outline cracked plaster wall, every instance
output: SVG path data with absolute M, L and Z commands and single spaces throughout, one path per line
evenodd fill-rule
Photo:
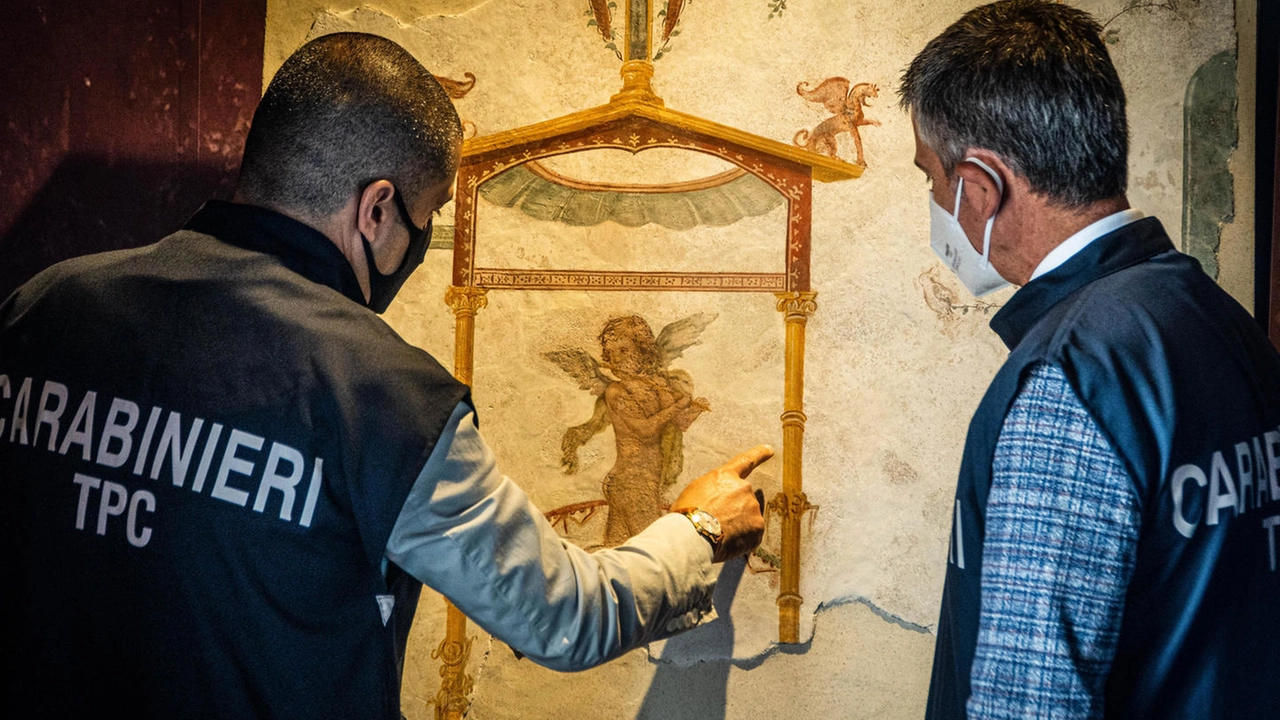
M 801 646 L 777 646 L 774 576 L 732 569 L 729 619 L 586 673 L 561 676 L 523 661 L 479 630 L 468 668 L 475 681 L 471 718 L 615 717 L 920 717 L 927 687 L 955 476 L 967 420 L 1006 352 L 985 324 L 993 307 L 970 298 L 936 264 L 927 245 L 926 184 L 912 164 L 911 123 L 894 105 L 899 72 L 923 44 L 975 3 L 956 0 L 797 1 L 771 19 L 769 0 L 730 3 L 686 3 L 679 34 L 656 67 L 655 89 L 671 107 L 785 142 L 827 116 L 795 94 L 796 83 L 840 76 L 881 86 L 866 115 L 882 123 L 862 130 L 868 168 L 862 178 L 814 188 L 812 278 L 819 308 L 807 324 L 805 490 L 820 509 L 804 533 Z M 476 397 L 485 431 L 503 466 L 545 509 L 585 497 L 612 463 L 612 441 L 602 436 L 584 446 L 582 473 L 571 478 L 558 474 L 559 432 L 589 415 L 591 399 L 540 355 L 561 345 L 588 349 L 603 320 L 616 312 L 639 312 L 657 326 L 700 311 L 719 315 L 677 366 L 688 371 L 714 407 L 687 434 L 684 481 L 744 445 L 766 440 L 779 447 L 783 324 L 770 296 L 639 293 L 614 294 L 495 292 L 477 318 Z M 269 1 L 264 79 L 306 38 L 351 28 L 385 35 L 403 44 L 437 75 L 478 77 L 475 89 L 457 103 L 461 116 L 486 135 L 601 104 L 619 88 L 618 62 L 588 22 L 586 0 L 386 0 L 364 2 Z M 1236 206 L 1234 221 L 1222 227 L 1219 281 L 1246 305 L 1252 293 L 1252 49 L 1236 39 L 1252 37 L 1251 2 L 1193 0 L 1138 3 L 1122 0 L 1081 0 L 1078 4 L 1108 23 L 1112 54 L 1128 92 L 1132 137 L 1130 199 L 1177 236 L 1182 209 L 1183 100 L 1187 83 L 1200 65 L 1224 49 L 1238 53 L 1238 149 L 1231 157 Z M 404 337 L 451 363 L 454 319 L 441 299 L 451 277 L 449 250 L 434 249 L 385 317 Z M 440 597 L 424 591 L 405 672 L 404 711 L 409 718 L 427 718 L 440 679 L 431 653 L 444 634 Z M 780 465 L 774 461 L 754 476 L 770 495 L 780 487 Z M 548 249 L 508 239 L 507 253 L 537 259 Z M 733 239 L 754 249 L 767 246 L 762 229 Z M 839 153 L 854 158 L 846 136 Z

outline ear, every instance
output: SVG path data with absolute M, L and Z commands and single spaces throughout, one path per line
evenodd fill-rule
M 358 230 L 368 241 L 374 253 L 375 259 L 380 259 L 385 253 L 384 248 L 395 224 L 393 199 L 396 188 L 390 181 L 384 179 L 372 182 L 360 193 L 356 209 L 356 225 Z M 379 271 L 388 272 L 394 268 L 383 269 L 379 263 Z
M 976 216 L 984 220 L 995 215 L 1006 200 L 1014 176 L 1010 168 L 994 153 L 988 150 L 972 148 L 965 153 L 964 158 L 956 165 L 954 173 L 965 180 L 965 191 L 962 205 L 967 207 Z M 979 162 L 987 166 L 998 177 L 994 177 L 977 163 Z M 974 163 L 968 159 L 972 158 L 978 161 Z

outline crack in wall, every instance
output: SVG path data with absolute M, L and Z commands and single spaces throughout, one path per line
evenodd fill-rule
M 866 597 L 854 595 L 835 599 L 820 604 L 815 615 L 825 610 L 857 603 L 865 606 L 874 614 L 881 619 L 910 631 L 923 634 L 934 634 L 934 625 L 922 625 L 909 621 L 878 606 Z
M 656 666 L 669 666 L 686 667 L 708 663 L 729 664 L 738 669 L 751 670 L 757 668 L 777 653 L 788 654 L 806 654 L 811 648 L 820 616 L 828 611 L 847 606 L 860 604 L 864 606 L 880 619 L 908 631 L 920 634 L 935 634 L 935 625 L 923 625 L 912 622 L 877 605 L 868 598 L 856 594 L 837 598 L 820 603 L 814 613 L 814 622 L 813 631 L 805 642 L 796 644 L 773 643 L 760 653 L 744 658 L 709 658 L 699 659 L 693 662 L 683 662 L 679 659 L 666 659 L 656 656 L 648 645 L 644 648 L 649 662 Z

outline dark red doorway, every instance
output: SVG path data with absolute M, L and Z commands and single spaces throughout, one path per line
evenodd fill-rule
M 233 188 L 248 125 L 261 93 L 266 0 L 138 0 L 23 2 L 8 9 L 0 31 L 0 259 L 0 299 L 44 267 L 76 255 L 149 243 L 176 229 L 206 198 L 228 196 Z

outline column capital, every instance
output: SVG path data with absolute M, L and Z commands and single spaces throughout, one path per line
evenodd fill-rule
M 460 316 L 464 315 L 474 317 L 477 311 L 487 306 L 488 302 L 487 295 L 487 288 L 476 286 L 450 286 L 446 291 L 444 300 L 453 310 L 456 315 Z
M 817 292 L 793 292 L 776 292 L 777 301 L 777 310 L 785 314 L 786 322 L 803 322 L 818 309 L 815 300 Z

